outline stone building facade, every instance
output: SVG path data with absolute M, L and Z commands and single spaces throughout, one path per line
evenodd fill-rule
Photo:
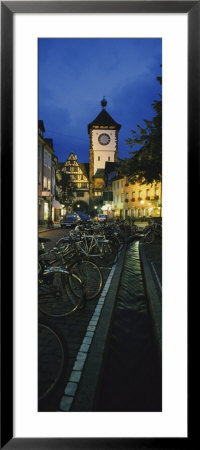
M 118 159 L 118 135 L 121 125 L 116 122 L 105 109 L 107 104 L 105 97 L 101 102 L 102 110 L 92 122 L 88 124 L 88 132 L 90 140 L 89 163 L 89 186 L 90 204 L 90 208 L 99 207 L 103 205 L 103 193 L 105 189 L 105 166 L 107 162 L 116 162 Z
M 89 203 L 89 163 L 82 163 L 78 162 L 77 154 L 71 152 L 68 157 L 65 163 L 60 163 L 58 169 L 69 176 L 69 187 L 73 192 L 73 196 L 71 204 L 72 205 L 68 207 L 68 211 L 78 211 L 76 210 L 88 211 Z
M 38 222 L 41 224 L 46 223 L 50 220 L 54 219 L 54 209 L 55 205 L 58 207 L 59 203 L 55 203 L 56 187 L 55 178 L 55 174 L 57 162 L 57 159 L 54 153 L 53 140 L 51 139 L 44 138 L 45 129 L 43 121 L 39 119 L 38 124 Z
M 137 218 L 146 217 L 154 217 L 154 218 L 162 216 L 162 187 L 161 183 L 146 184 L 136 183 L 132 183 L 128 182 L 126 177 L 114 177 L 112 183 L 113 198 L 112 207 L 116 217 L 126 218 L 127 217 Z

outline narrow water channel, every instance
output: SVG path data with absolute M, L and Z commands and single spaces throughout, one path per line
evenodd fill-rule
M 131 243 L 127 250 L 121 280 L 113 321 L 110 344 L 105 364 L 98 396 L 95 407 L 95 411 L 145 412 L 162 411 L 162 399 L 161 366 L 158 356 L 152 328 L 152 323 L 149 314 L 148 307 L 143 284 L 139 253 L 139 241 Z

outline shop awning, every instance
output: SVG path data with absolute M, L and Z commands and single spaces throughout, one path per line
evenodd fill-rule
M 61 205 L 60 204 L 57 200 L 53 199 L 52 203 L 52 207 L 56 208 L 57 209 L 61 209 Z

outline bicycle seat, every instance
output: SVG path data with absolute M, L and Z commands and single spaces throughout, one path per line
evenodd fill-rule
M 48 238 L 38 237 L 38 241 L 40 242 L 44 242 L 43 243 L 51 241 L 52 240 Z

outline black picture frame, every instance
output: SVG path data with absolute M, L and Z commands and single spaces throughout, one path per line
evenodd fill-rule
M 188 53 L 189 57 L 188 64 L 188 156 L 188 218 L 193 214 L 193 195 L 194 189 L 199 187 L 199 177 L 200 115 L 200 1 L 159 1 L 42 1 L 7 1 L 1 2 L 1 162 L 2 166 L 1 179 L 1 196 L 2 269 L 1 334 L 2 338 L 1 359 L 1 447 L 7 450 L 28 449 L 58 449 L 94 449 L 98 450 L 111 449 L 171 449 L 194 448 L 194 429 L 192 425 L 190 403 L 188 410 L 188 438 L 120 438 L 52 438 L 13 438 L 13 307 L 12 303 L 13 291 L 11 282 L 13 274 L 11 259 L 13 252 L 13 216 L 12 212 L 13 200 L 13 184 L 12 180 L 13 166 L 13 16 L 17 13 L 135 13 L 186 13 L 188 17 Z M 188 277 L 191 286 L 195 280 L 195 270 L 189 263 L 195 237 L 192 233 L 190 221 L 188 219 Z M 9 271 L 8 266 L 3 263 L 9 254 Z M 191 371 L 190 352 L 189 354 L 189 366 Z M 188 305 L 188 312 L 190 315 L 190 305 Z

